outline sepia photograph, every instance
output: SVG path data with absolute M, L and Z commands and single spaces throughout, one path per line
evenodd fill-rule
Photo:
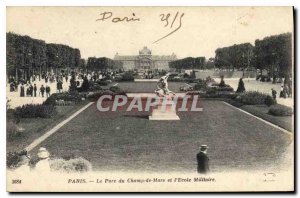
M 75 7 L 59 6 L 6 6 L 6 191 L 11 192 L 290 192 L 295 191 L 294 150 L 295 146 L 294 125 L 295 72 L 294 59 L 294 10 L 293 6 L 235 7 L 116 7 L 79 6 Z

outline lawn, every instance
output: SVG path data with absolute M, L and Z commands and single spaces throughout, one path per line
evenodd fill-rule
M 244 105 L 240 107 L 240 108 L 254 115 L 259 117 L 276 125 L 289 131 L 293 131 L 292 121 L 293 117 L 291 116 L 274 116 L 268 113 L 270 107 L 269 107 L 265 105 Z
M 33 141 L 37 138 L 44 134 L 44 133 L 52 128 L 60 122 L 67 118 L 85 104 L 87 103 L 85 102 L 72 106 L 56 106 L 57 111 L 58 113 L 54 116 L 51 118 L 22 118 L 18 124 L 18 126 L 24 129 L 24 130 L 21 135 L 11 140 L 7 139 L 7 152 L 14 151 L 18 151 L 23 149 L 27 146 Z
M 40 145 L 46 147 L 54 157 L 74 156 L 83 157 L 91 161 L 94 170 L 105 170 L 132 171 L 136 170 L 147 171 L 160 171 L 164 172 L 179 171 L 193 172 L 197 169 L 195 157 L 201 144 L 206 144 L 210 147 L 208 153 L 212 171 L 216 172 L 232 170 L 272 170 L 280 168 L 279 163 L 284 167 L 290 165 L 290 161 L 284 160 L 286 153 L 287 146 L 293 143 L 292 138 L 287 134 L 227 105 L 220 101 L 202 101 L 204 112 L 179 112 L 180 121 L 148 121 L 148 113 L 131 113 L 123 111 L 111 112 L 99 112 L 95 105 L 91 106 L 56 132 Z M 38 147 L 31 151 L 32 157 L 36 154 Z

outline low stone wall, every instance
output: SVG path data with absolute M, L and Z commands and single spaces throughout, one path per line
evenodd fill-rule
M 196 72 L 196 78 L 205 79 L 209 76 L 213 78 L 219 78 L 220 76 L 224 76 L 224 78 L 239 78 L 243 77 L 243 71 L 223 71 L 205 70 L 198 70 L 198 72 Z M 256 72 L 254 71 L 246 71 L 244 75 L 245 78 L 255 78 L 256 76 Z

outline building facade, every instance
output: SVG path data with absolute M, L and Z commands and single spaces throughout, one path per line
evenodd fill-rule
M 169 70 L 169 62 L 176 60 L 177 60 L 177 58 L 175 54 L 169 55 L 164 55 L 160 56 L 156 55 L 152 55 L 152 51 L 145 47 L 144 48 L 140 50 L 138 55 L 128 56 L 119 55 L 117 52 L 114 58 L 114 59 L 123 63 L 123 68 L 126 70 L 136 70 L 141 71 L 156 70 L 154 69 L 161 70 Z

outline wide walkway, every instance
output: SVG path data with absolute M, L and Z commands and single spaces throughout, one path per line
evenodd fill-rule
M 42 84 L 45 88 L 47 84 L 49 86 L 50 86 L 51 91 L 50 93 L 52 94 L 57 92 L 56 86 L 56 82 L 50 83 L 49 80 L 46 84 L 44 79 L 41 79 L 41 81 L 37 80 L 34 82 L 32 82 L 32 85 L 36 84 L 38 90 L 37 91 L 37 97 L 29 97 L 31 96 L 20 97 L 20 86 L 19 84 L 18 91 L 14 92 L 10 92 L 10 88 L 9 84 L 7 84 L 6 89 L 6 97 L 11 101 L 9 102 L 10 108 L 13 108 L 24 105 L 25 104 L 41 104 L 47 99 L 45 93 L 43 98 L 39 93 L 39 90 Z M 63 85 L 63 91 L 69 91 L 70 81 L 66 82 L 64 78 Z M 26 87 L 25 89 L 25 94 L 26 92 Z

